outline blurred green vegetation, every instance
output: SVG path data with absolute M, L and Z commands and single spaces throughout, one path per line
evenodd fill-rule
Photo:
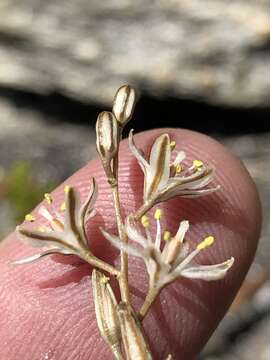
M 56 185 L 52 182 L 44 184 L 37 181 L 30 163 L 23 161 L 16 161 L 11 165 L 10 169 L 5 172 L 1 181 L 0 188 L 1 186 L 0 195 L 1 197 L 8 202 L 11 210 L 12 221 L 14 221 L 14 225 L 23 221 L 25 214 L 29 213 L 43 198 L 45 192 L 50 192 Z

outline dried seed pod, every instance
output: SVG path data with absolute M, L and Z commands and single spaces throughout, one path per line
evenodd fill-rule
M 123 345 L 125 350 L 126 360 L 134 360 L 132 359 L 141 360 L 151 360 L 152 358 L 150 350 L 142 331 L 140 323 L 131 308 L 125 303 L 121 302 L 118 306 L 118 311 L 120 323 L 122 338 Z
M 96 143 L 97 149 L 101 157 L 102 161 L 109 162 L 113 158 L 116 153 L 118 149 L 118 144 L 119 140 L 118 135 L 118 125 L 115 117 L 112 112 L 102 111 L 98 116 L 96 124 L 96 132 L 97 138 Z
M 102 337 L 106 342 L 109 346 L 114 355 L 115 359 L 120 360 L 124 360 L 121 350 L 121 334 L 120 327 L 119 318 L 117 310 L 117 302 L 114 295 L 110 285 L 109 284 L 109 279 L 103 274 L 95 269 L 94 269 L 92 273 L 92 283 L 94 299 L 96 317 L 99 330 Z
M 135 102 L 136 96 L 134 88 L 128 85 L 124 85 L 118 89 L 114 98 L 113 108 L 113 112 L 117 120 L 120 124 L 123 127 L 131 118 L 135 106 Z
M 96 125 L 96 133 L 97 137 L 96 144 L 97 150 L 100 156 L 104 170 L 107 176 L 108 180 L 110 184 L 114 184 L 116 181 L 116 177 L 115 172 L 116 170 L 114 162 L 112 161 L 116 155 L 118 150 L 120 138 L 119 133 L 119 126 L 114 114 L 110 112 L 105 111 L 99 114 Z

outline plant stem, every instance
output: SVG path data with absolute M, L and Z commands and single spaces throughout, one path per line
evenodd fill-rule
M 119 157 L 119 146 L 117 153 L 112 161 L 112 171 L 114 175 L 114 180 L 111 184 L 112 193 L 116 219 L 119 237 L 122 241 L 126 243 L 128 242 L 128 238 L 124 228 L 123 222 L 121 214 L 121 208 L 119 194 L 118 179 Z M 121 250 L 121 256 L 120 254 L 121 262 L 120 277 L 118 278 L 121 296 L 122 301 L 126 302 L 126 303 L 130 304 L 130 298 L 128 282 L 128 254 Z M 119 128 L 119 145 L 122 138 L 122 128 Z
M 136 221 L 139 221 L 141 217 L 153 207 L 153 203 L 152 201 L 148 201 L 144 203 L 139 209 L 135 211 L 135 213 L 131 215 Z
M 122 301 L 123 301 L 129 304 L 130 303 L 130 299 L 128 283 L 128 254 L 123 251 L 121 251 L 121 274 L 119 278 L 119 283 Z M 116 219 L 119 236 L 119 237 L 122 241 L 126 243 L 128 240 L 127 236 L 125 232 L 124 227 L 122 220 L 120 206 L 120 201 L 119 197 L 118 184 L 116 183 L 112 188 L 113 199 L 114 203 Z
M 139 311 L 138 316 L 139 320 L 142 321 L 148 312 L 150 308 L 155 301 L 159 294 L 161 289 L 151 287 L 148 291 L 147 295 L 141 308 Z
M 94 256 L 89 252 L 88 252 L 84 254 L 83 255 L 84 260 L 90 264 L 92 266 L 100 269 L 101 270 L 105 271 L 110 274 L 117 277 L 118 279 L 121 276 L 120 271 L 115 268 L 107 263 Z

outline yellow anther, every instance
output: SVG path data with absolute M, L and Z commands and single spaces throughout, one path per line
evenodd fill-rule
M 172 141 L 171 140 L 170 145 L 171 150 L 174 150 L 176 146 L 176 141 Z
M 144 227 L 148 227 L 150 223 L 149 220 L 148 216 L 144 215 L 141 217 L 141 223 Z
M 64 193 L 67 194 L 70 188 L 70 186 L 66 185 L 65 185 L 64 189 Z
M 162 215 L 162 210 L 161 209 L 157 209 L 155 212 L 154 216 L 156 220 L 160 220 Z
M 205 238 L 201 243 L 197 245 L 197 249 L 200 250 L 202 250 L 210 246 L 214 243 L 214 238 L 213 236 L 209 236 Z
M 101 280 L 100 280 L 102 284 L 104 284 L 108 283 L 108 282 L 110 279 L 104 275 L 105 276 L 102 276 Z
M 169 241 L 171 238 L 171 233 L 169 231 L 165 231 L 163 237 L 164 241 Z
M 27 214 L 25 217 L 25 220 L 30 222 L 34 222 L 35 221 L 35 217 L 31 214 Z
M 203 161 L 199 160 L 194 160 L 193 162 L 193 166 L 198 169 L 202 167 L 204 165 Z
M 36 229 L 40 232 L 45 232 L 45 231 L 44 227 L 40 226 Z
M 175 169 L 176 173 L 180 173 L 182 170 L 182 166 L 179 164 L 178 163 L 175 167 Z
M 46 193 L 45 192 L 44 197 L 48 204 L 51 204 L 53 201 L 52 195 L 48 193 Z
M 66 204 L 67 203 L 63 202 L 60 207 L 60 211 L 65 211 L 66 209 Z

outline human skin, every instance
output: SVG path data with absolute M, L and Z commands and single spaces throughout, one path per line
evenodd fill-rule
M 213 246 L 201 252 L 195 261 L 201 264 L 212 264 L 221 262 L 233 256 L 236 260 L 225 279 L 214 282 L 207 282 L 180 278 L 161 292 L 160 296 L 145 319 L 144 325 L 155 360 L 164 359 L 170 352 L 175 360 L 180 359 L 191 360 L 199 353 L 223 317 L 237 292 L 253 259 L 260 231 L 261 221 L 260 204 L 255 186 L 248 173 L 240 161 L 219 143 L 205 135 L 181 129 L 159 129 L 142 133 L 135 136 L 136 144 L 147 153 L 158 135 L 166 131 L 177 144 L 176 150 L 185 150 L 189 161 L 200 159 L 215 166 L 216 170 L 215 184 L 220 184 L 221 188 L 217 193 L 196 199 L 176 198 L 165 203 L 163 210 L 162 227 L 174 233 L 180 221 L 186 219 L 190 221 L 190 229 L 186 236 L 192 248 L 208 235 L 214 235 L 216 240 Z M 17 360 L 37 360 L 41 359 L 68 360 L 112 359 L 110 351 L 100 337 L 96 324 L 91 287 L 91 267 L 75 257 L 51 256 L 32 264 L 14 266 L 10 262 L 36 253 L 40 250 L 32 248 L 20 242 L 13 233 L 0 244 L 0 359 Z M 114 212 L 111 193 L 102 168 L 98 160 L 93 160 L 64 183 L 77 188 L 84 199 L 87 194 L 91 177 L 95 176 L 99 189 L 99 196 L 96 205 L 97 215 L 88 221 L 87 228 L 89 246 L 96 255 L 119 266 L 119 253 L 101 236 L 99 226 L 105 227 L 110 232 L 116 233 Z M 128 148 L 127 141 L 123 141 L 120 150 L 120 195 L 124 215 L 129 213 L 140 206 L 142 199 L 143 177 L 141 170 Z M 129 257 L 129 276 L 133 304 L 137 310 L 142 303 L 147 289 L 147 277 L 143 263 L 140 259 Z M 63 184 L 53 192 L 54 204 L 58 209 L 63 200 Z M 37 216 L 37 226 L 45 221 Z

